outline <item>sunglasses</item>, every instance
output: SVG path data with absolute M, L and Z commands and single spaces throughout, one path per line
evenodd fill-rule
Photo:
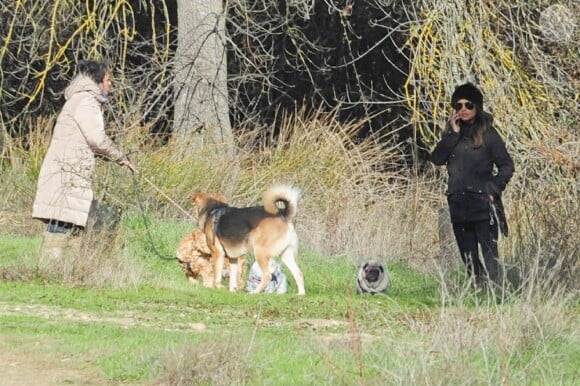
M 454 106 L 453 106 L 456 111 L 458 111 L 462 109 L 464 107 L 468 110 L 473 110 L 474 108 L 474 103 L 469 101 L 465 103 L 461 103 L 459 102 L 454 104 Z

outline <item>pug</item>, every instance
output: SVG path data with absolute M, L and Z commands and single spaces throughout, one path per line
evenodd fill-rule
M 358 294 L 386 295 L 386 294 L 390 284 L 390 280 L 386 266 L 380 262 L 376 261 L 370 261 L 362 263 L 358 271 L 356 282 L 356 289 Z

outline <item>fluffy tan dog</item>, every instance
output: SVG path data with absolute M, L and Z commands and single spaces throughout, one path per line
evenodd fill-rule
M 214 265 L 212 261 L 212 257 L 211 252 L 208 246 L 205 234 L 201 230 L 196 230 L 183 237 L 178 246 L 176 253 L 177 258 L 187 278 L 194 284 L 198 285 L 198 279 L 201 275 L 202 282 L 204 287 L 211 288 L 215 287 L 215 282 Z M 241 266 L 240 274 L 238 278 L 238 288 L 242 288 L 243 275 L 245 274 L 245 260 L 240 260 Z M 223 277 L 229 277 L 229 273 L 230 265 L 228 260 L 224 261 L 224 268 Z
M 178 246 L 176 253 L 177 258 L 190 282 L 197 284 L 199 275 L 201 276 L 204 287 L 214 287 L 214 274 L 213 265 L 211 261 L 211 252 L 208 247 L 205 234 L 199 230 L 196 230 L 183 237 Z

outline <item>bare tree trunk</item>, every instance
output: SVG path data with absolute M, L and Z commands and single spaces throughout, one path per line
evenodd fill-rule
M 175 121 L 174 128 L 177 135 L 190 140 L 201 132 L 201 136 L 194 141 L 202 145 L 209 141 L 213 144 L 231 144 L 233 140 L 229 115 L 227 92 L 227 85 L 225 31 L 225 18 L 222 0 L 178 0 L 178 44 L 175 63 L 176 81 Z

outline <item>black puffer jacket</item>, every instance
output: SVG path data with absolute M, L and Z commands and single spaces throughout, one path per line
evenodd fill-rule
M 493 127 L 486 130 L 483 139 L 483 146 L 476 148 L 470 134 L 471 125 L 462 123 L 460 133 L 454 133 L 450 128 L 446 131 L 430 156 L 430 161 L 437 165 L 447 165 L 449 178 L 447 193 L 452 222 L 479 221 L 489 219 L 489 194 L 500 200 L 502 192 L 514 173 L 514 164 L 506 149 L 504 141 Z M 495 164 L 498 173 L 493 173 Z

